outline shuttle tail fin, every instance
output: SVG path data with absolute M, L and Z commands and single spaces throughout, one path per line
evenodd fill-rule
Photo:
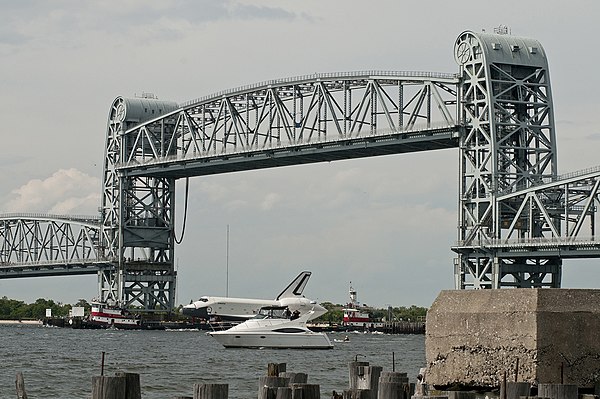
M 283 298 L 298 297 L 302 296 L 303 291 L 312 273 L 308 271 L 303 271 L 277 296 L 276 300 L 279 300 Z

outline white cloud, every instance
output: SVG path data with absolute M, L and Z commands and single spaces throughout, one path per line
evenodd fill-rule
M 33 179 L 11 192 L 10 198 L 4 207 L 7 212 L 28 213 L 39 213 L 85 215 L 95 215 L 100 204 L 101 185 L 99 179 L 90 176 L 76 169 L 72 168 L 58 170 L 50 176 L 44 179 Z
M 261 205 L 261 209 L 265 211 L 267 211 L 273 208 L 281 199 L 281 195 L 280 194 L 271 192 L 271 193 L 266 194 L 263 201 Z

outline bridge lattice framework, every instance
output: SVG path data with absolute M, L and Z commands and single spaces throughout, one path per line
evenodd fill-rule
M 513 36 L 465 31 L 455 41 L 455 58 L 459 66 L 459 74 L 377 71 L 319 74 L 270 81 L 218 93 L 182 104 L 147 97 L 139 98 L 117 98 L 110 107 L 106 140 L 101 216 L 96 222 L 63 219 L 64 224 L 89 233 L 86 240 L 77 239 L 77 234 L 59 233 L 49 219 L 9 215 L 0 219 L 2 278 L 84 271 L 98 273 L 100 299 L 127 307 L 140 305 L 145 311 L 169 310 L 174 307 L 176 276 L 173 260 L 178 239 L 175 232 L 175 181 L 189 177 L 298 164 L 453 148 L 459 148 L 459 192 L 458 237 L 454 268 L 455 288 L 560 287 L 563 259 L 600 257 L 600 243 L 595 237 L 596 206 L 600 181 L 600 168 L 560 177 L 557 172 L 556 137 L 547 57 L 539 41 Z M 30 243 L 54 248 L 71 245 L 79 250 L 40 250 Z

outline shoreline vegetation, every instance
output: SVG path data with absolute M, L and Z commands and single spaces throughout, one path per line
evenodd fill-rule
M 46 318 L 46 310 L 51 308 L 51 316 L 57 318 L 65 318 L 69 316 L 70 312 L 73 307 L 83 307 L 85 314 L 89 314 L 92 305 L 84 299 L 80 299 L 74 304 L 65 304 L 49 299 L 39 298 L 33 303 L 28 304 L 23 301 L 12 299 L 4 296 L 0 298 L 0 324 L 23 324 L 27 323 L 34 324 Z M 413 305 L 409 307 L 389 307 L 386 309 L 380 309 L 368 307 L 361 307 L 361 310 L 369 313 L 373 321 L 424 321 L 428 309 L 424 307 L 420 307 Z M 330 302 L 325 302 L 320 304 L 329 311 L 314 321 L 317 323 L 341 323 L 345 306 L 340 304 L 334 304 Z M 184 305 L 179 305 L 171 314 L 163 313 L 170 318 L 180 320 L 188 318 L 181 314 L 181 310 Z M 135 308 L 129 310 L 135 313 Z

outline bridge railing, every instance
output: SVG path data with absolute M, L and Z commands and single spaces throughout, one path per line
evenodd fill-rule
M 455 243 L 455 247 L 527 247 L 532 246 L 545 247 L 543 246 L 552 247 L 563 245 L 573 245 L 581 247 L 589 246 L 600 247 L 600 236 L 586 236 L 584 237 L 543 237 L 524 239 L 519 238 L 515 239 L 483 239 L 467 241 L 458 241 Z
M 0 214 L 0 219 L 31 219 L 50 220 L 52 219 L 69 221 L 88 222 L 95 222 L 99 223 L 101 219 L 100 216 L 74 215 L 44 214 L 46 213 L 6 213 L 4 214 Z
M 590 167 L 584 169 L 561 174 L 551 178 L 544 178 L 539 186 L 551 185 L 554 183 L 559 184 L 567 180 L 576 178 L 584 176 L 591 174 L 600 173 L 600 165 L 598 166 Z M 498 192 L 498 196 L 513 195 L 517 193 L 528 191 L 535 188 L 535 186 L 522 190 L 516 190 L 513 186 L 513 188 L 501 191 Z
M 550 182 L 555 182 L 583 176 L 589 174 L 600 172 L 600 165 L 598 166 L 591 167 L 584 169 L 567 173 L 559 175 L 554 179 Z
M 291 83 L 306 80 L 340 78 L 344 78 L 356 76 L 384 76 L 410 78 L 425 78 L 438 79 L 459 80 L 460 74 L 417 71 L 389 71 L 368 70 L 364 71 L 343 72 L 321 73 L 317 73 L 277 79 L 269 80 L 234 88 L 224 90 L 205 96 L 179 104 L 182 109 L 190 106 L 234 93 L 257 89 L 257 88 Z
M 0 270 L 5 269 L 29 267 L 43 267 L 48 268 L 52 266 L 57 266 L 57 268 L 71 268 L 78 267 L 82 268 L 87 266 L 100 265 L 108 265 L 117 261 L 115 259 L 105 258 L 101 259 L 79 258 L 74 258 L 67 261 L 63 260 L 46 260 L 40 261 L 18 262 L 0 262 Z

